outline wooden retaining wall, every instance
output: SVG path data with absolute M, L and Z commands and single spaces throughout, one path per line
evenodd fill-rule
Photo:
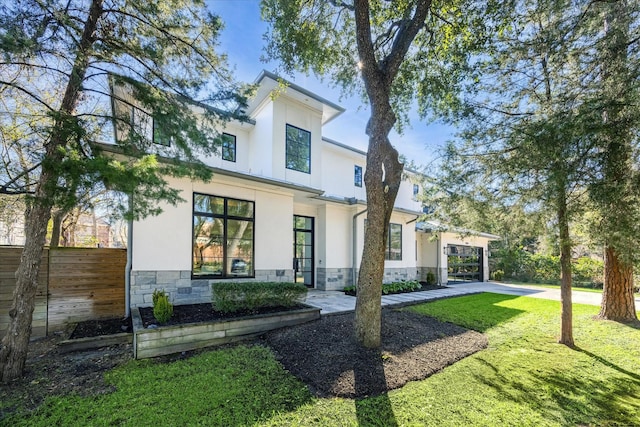
M 83 248 L 54 248 L 45 250 L 39 278 L 38 295 L 36 299 L 32 337 L 40 337 L 55 331 L 64 329 L 67 323 L 103 318 L 123 316 L 125 311 L 125 292 L 124 285 L 126 258 L 126 250 L 118 249 Z M 9 319 L 8 312 L 11 305 L 13 291 L 15 287 L 15 273 L 19 264 L 22 247 L 0 247 L 0 333 L 4 333 Z

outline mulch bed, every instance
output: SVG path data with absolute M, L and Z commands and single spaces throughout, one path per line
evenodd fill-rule
M 116 318 L 95 320 L 91 320 L 78 323 L 70 336 L 70 339 L 74 339 L 110 335 L 128 332 L 128 333 L 132 332 L 132 326 L 131 317 L 125 318 Z
M 335 396 L 351 398 L 358 398 L 385 393 L 390 390 L 402 387 L 406 382 L 424 379 L 461 359 L 487 347 L 488 341 L 483 334 L 407 311 L 383 309 L 382 334 L 382 348 L 378 350 L 364 349 L 355 341 L 353 313 L 323 317 L 318 321 L 270 332 L 265 335 L 265 343 L 272 348 L 278 359 L 288 371 L 305 383 L 315 395 L 322 397 Z
M 382 348 L 378 350 L 364 349 L 357 344 L 354 337 L 354 313 L 326 316 L 317 321 L 269 332 L 253 344 L 270 346 L 283 367 L 300 379 L 318 396 L 337 396 L 356 398 L 386 393 L 411 381 L 424 379 L 457 361 L 486 347 L 488 343 L 484 335 L 449 323 L 445 323 L 407 311 L 383 309 L 382 336 Z M 16 402 L 27 410 L 36 409 L 47 396 L 75 393 L 84 396 L 96 396 L 114 391 L 113 386 L 105 383 L 103 373 L 125 363 L 133 357 L 131 344 L 119 344 L 92 350 L 67 353 L 59 351 L 58 345 L 68 334 L 59 334 L 31 342 L 24 377 L 9 384 L 0 385 L 0 400 Z M 108 321 L 83 322 L 84 333 L 89 333 L 92 324 L 96 333 L 112 328 L 119 334 L 127 320 L 112 319 Z M 159 364 L 188 357 L 209 350 L 203 349 L 155 359 Z M 17 407 L 10 407 L 0 412 L 0 421 L 14 411 Z M 210 304 L 203 304 L 209 309 L 200 311 L 212 313 Z M 197 317 L 198 309 L 191 313 Z
M 171 319 L 161 326 L 164 326 L 220 320 L 227 320 L 242 317 L 263 314 L 267 314 L 279 312 L 296 310 L 308 307 L 303 305 L 297 305 L 290 307 L 270 307 L 251 310 L 243 310 L 235 312 L 231 314 L 227 314 L 214 310 L 211 303 L 194 304 L 175 305 Z M 138 308 L 145 328 L 151 325 L 158 325 L 158 321 L 154 317 L 152 307 Z

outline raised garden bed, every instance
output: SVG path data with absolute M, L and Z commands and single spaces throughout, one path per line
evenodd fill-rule
M 211 309 L 211 304 L 197 304 L 202 307 L 201 313 L 209 313 L 211 318 L 188 323 L 179 323 L 184 306 L 174 306 L 174 316 L 168 325 L 159 326 L 148 321 L 148 312 L 151 308 L 132 308 L 134 358 L 138 359 L 154 357 L 234 342 L 259 335 L 267 331 L 287 326 L 300 324 L 320 318 L 320 309 L 300 304 L 296 307 L 283 309 L 272 309 L 267 312 L 252 314 L 243 313 L 236 317 L 230 317 L 218 315 Z M 190 305 L 190 310 L 194 309 L 194 305 Z M 189 316 L 182 320 L 188 321 Z
M 67 352 L 94 349 L 119 344 L 131 344 L 133 340 L 131 318 L 114 318 L 112 319 L 102 319 L 90 320 L 77 323 L 70 335 L 69 338 L 58 343 L 58 347 L 61 352 Z

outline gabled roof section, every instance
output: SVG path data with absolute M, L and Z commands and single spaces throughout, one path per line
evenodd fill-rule
M 269 71 L 263 70 L 254 82 L 258 87 L 255 96 L 249 101 L 246 114 L 251 116 L 255 110 L 259 108 L 267 98 L 271 95 L 274 90 L 278 91 L 285 87 L 282 95 L 294 99 L 322 112 L 322 124 L 324 125 L 345 111 L 344 108 L 285 79 Z
M 420 231 L 429 233 L 440 232 L 447 232 L 482 237 L 486 238 L 490 240 L 499 240 L 503 239 L 500 236 L 488 233 L 475 231 L 473 230 L 449 226 L 440 223 L 435 221 L 421 221 L 416 224 L 416 229 Z

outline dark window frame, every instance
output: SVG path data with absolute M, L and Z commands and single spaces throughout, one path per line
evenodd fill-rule
M 390 223 L 387 232 L 387 242 L 385 250 L 385 260 L 392 261 L 402 261 L 403 249 L 402 245 L 403 241 L 403 237 L 402 233 L 403 229 L 402 224 Z M 394 227 L 396 232 L 398 232 L 397 228 L 399 228 L 399 247 L 399 251 L 397 257 L 391 259 L 391 255 L 395 252 L 392 252 L 392 234 Z
M 222 136 L 221 155 L 223 160 L 232 162 L 236 162 L 236 158 L 237 138 L 236 136 L 228 133 L 223 133 Z M 232 149 L 230 145 L 231 141 L 227 138 L 232 138 L 232 142 L 233 146 L 232 145 Z M 231 156 L 227 155 L 231 152 Z
M 155 117 L 152 117 L 152 142 L 157 145 L 165 146 L 166 147 L 170 147 L 172 143 L 172 137 L 167 137 L 159 126 Z
M 358 165 L 354 165 L 354 185 L 357 187 L 362 187 L 363 177 L 363 171 L 362 167 Z
M 418 184 L 413 184 L 413 197 L 416 198 L 419 194 L 420 189 Z
M 255 202 L 253 201 L 196 192 L 193 193 L 191 223 L 192 229 L 191 279 L 248 279 L 255 278 Z M 196 215 L 205 217 L 222 219 L 223 223 L 222 256 L 222 274 L 194 274 L 194 253 L 195 241 L 194 218 Z M 252 233 L 251 240 L 252 244 L 251 257 L 251 270 L 249 275 L 239 275 L 227 274 L 227 264 L 228 256 L 227 252 L 228 236 L 227 220 L 248 221 L 252 222 Z M 208 212 L 204 212 L 196 209 L 196 195 L 223 199 L 223 213 L 219 214 Z M 228 211 L 228 200 L 250 203 L 252 206 L 252 217 L 246 217 L 235 215 L 230 215 Z
M 285 129 L 285 167 L 288 169 L 298 171 L 298 172 L 310 174 L 311 172 L 311 132 L 287 123 Z M 300 141 L 292 140 L 289 139 L 289 128 L 297 130 L 298 132 L 302 132 L 308 135 L 308 140 L 305 148 Z M 306 164 L 306 168 L 297 168 L 294 166 L 298 163 L 290 160 L 298 160 L 302 159 Z M 307 150 L 308 157 L 304 158 L 297 153 Z

